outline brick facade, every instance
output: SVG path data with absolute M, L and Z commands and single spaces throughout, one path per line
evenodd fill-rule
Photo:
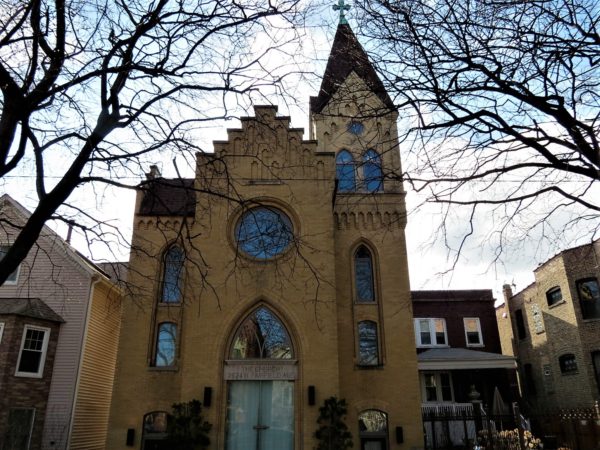
M 143 419 L 151 411 L 169 411 L 173 403 L 203 398 L 204 387 L 212 388 L 212 405 L 204 410 L 204 416 L 213 426 L 210 436 L 212 449 L 225 449 L 230 425 L 226 421 L 243 421 L 253 413 L 229 406 L 237 380 L 230 378 L 235 364 L 253 364 L 247 361 L 230 361 L 236 329 L 258 308 L 270 309 L 290 335 L 293 360 L 275 361 L 286 368 L 281 371 L 255 360 L 260 369 L 242 376 L 256 377 L 258 372 L 290 377 L 293 383 L 286 401 L 293 401 L 293 428 L 286 430 L 296 450 L 308 450 L 316 447 L 314 435 L 319 406 L 330 396 L 344 397 L 349 404 L 347 420 L 356 448 L 360 447 L 359 415 L 367 409 L 387 413 L 386 447 L 393 450 L 422 448 L 423 438 L 404 228 L 406 215 L 402 183 L 397 179 L 383 179 L 383 190 L 367 192 L 362 167 L 365 152 L 372 148 L 379 153 L 384 170 L 400 171 L 396 123 L 398 113 L 388 106 L 389 97 L 378 89 L 381 84 L 358 43 L 347 25 L 339 25 L 323 84 L 336 89 L 323 89 L 311 104 L 311 140 L 303 140 L 303 130 L 289 127 L 289 118 L 277 116 L 275 106 L 255 106 L 254 116 L 241 118 L 241 128 L 228 130 L 228 140 L 215 142 L 215 154 L 199 154 L 193 188 L 188 180 L 163 180 L 152 170 L 146 187 L 137 197 L 129 280 L 136 290 L 124 310 L 122 331 L 107 448 L 126 449 L 125 437 L 133 431 L 133 447 L 143 447 Z M 256 204 L 286 214 L 293 231 L 293 242 L 282 254 L 262 260 L 243 253 L 237 228 L 243 213 Z M 174 242 L 185 250 L 186 258 L 180 302 L 162 303 L 165 253 Z M 367 302 L 358 301 L 355 257 L 359 248 L 369 249 L 372 267 L 372 298 Z M 177 331 L 175 356 L 168 366 L 157 367 L 157 336 L 160 323 L 173 323 Z M 344 149 L 352 155 L 357 182 L 354 190 L 336 190 L 336 155 Z M 360 325 L 368 325 L 369 352 L 373 359 L 364 365 L 365 349 L 359 343 Z M 360 135 L 349 132 L 349 122 L 358 116 L 362 125 Z M 250 435 L 268 429 L 256 426 L 247 428 Z M 395 427 L 402 428 L 403 439 L 395 439 Z M 315 405 L 307 401 L 309 391 L 315 392 Z M 180 197 L 192 195 L 191 203 Z
M 42 434 L 56 350 L 60 329 L 60 323 L 14 315 L 0 315 L 0 323 L 4 323 L 4 329 L 0 346 L 0 446 L 1 449 L 4 437 L 8 431 L 7 426 L 8 416 L 10 408 L 35 408 L 34 422 L 29 449 L 34 450 L 41 449 L 42 439 Z M 50 329 L 50 333 L 42 378 L 35 378 L 15 375 L 25 325 L 31 325 Z
M 584 279 L 600 280 L 599 258 L 600 254 L 600 242 L 566 250 L 547 261 L 535 270 L 535 282 L 513 296 L 510 286 L 505 286 L 505 304 L 497 308 L 497 314 L 503 351 L 517 356 L 521 378 L 521 387 L 529 405 L 534 408 L 555 408 L 589 406 L 600 397 L 599 380 L 596 373 L 600 368 L 595 366 L 592 360 L 593 352 L 600 352 L 600 318 L 583 318 L 577 281 Z M 551 295 L 560 289 L 562 299 L 558 300 Z M 566 363 L 561 364 L 561 357 Z

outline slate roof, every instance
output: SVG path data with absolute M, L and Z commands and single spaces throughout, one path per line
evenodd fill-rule
M 139 215 L 156 216 L 195 216 L 195 193 L 193 189 L 194 183 L 194 179 L 174 179 L 156 178 L 143 183 L 140 187 L 144 193 L 138 213 Z
M 373 92 L 380 98 L 385 105 L 391 109 L 395 109 L 394 104 L 369 60 L 367 55 L 348 24 L 340 24 L 337 29 L 318 96 L 310 99 L 311 112 L 320 113 L 340 86 L 352 71 L 362 78 Z
M 10 315 L 9 314 L 22 316 L 61 323 L 65 322 L 62 317 L 52 310 L 48 305 L 38 298 L 0 298 L 0 314 Z
M 474 290 L 423 290 L 411 291 L 412 300 L 415 301 L 494 301 L 493 293 L 492 290 L 484 289 L 478 290 L 472 289 Z

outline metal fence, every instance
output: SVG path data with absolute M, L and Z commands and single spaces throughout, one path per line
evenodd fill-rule
M 479 404 L 465 404 L 446 406 L 423 406 L 422 413 L 425 435 L 425 447 L 429 450 L 463 449 L 484 450 L 529 450 L 534 449 L 555 450 L 600 450 L 600 409 L 597 401 L 595 406 L 549 412 L 530 413 L 525 419 L 515 404 L 512 414 L 492 414 Z

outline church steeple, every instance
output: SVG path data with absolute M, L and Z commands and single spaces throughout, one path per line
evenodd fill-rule
M 363 48 L 347 23 L 340 20 L 330 53 L 318 96 L 310 98 L 310 108 L 312 113 L 320 113 L 347 78 L 353 70 L 365 82 L 370 90 L 390 109 L 395 109 L 394 104 L 389 96 Z M 343 4 L 338 8 L 345 8 Z

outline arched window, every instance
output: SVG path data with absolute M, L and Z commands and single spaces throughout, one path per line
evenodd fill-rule
M 358 339 L 359 355 L 358 364 L 362 366 L 375 366 L 379 365 L 379 352 L 378 343 L 377 324 L 372 321 L 362 321 L 358 323 Z
M 341 150 L 336 157 L 336 178 L 338 181 L 338 192 L 352 192 L 356 190 L 356 185 L 355 164 L 352 156 L 347 150 Z
M 158 325 L 156 341 L 155 364 L 156 367 L 169 367 L 175 365 L 177 334 L 177 324 L 170 322 L 163 322 Z
M 177 303 L 181 302 L 182 296 L 182 289 L 183 267 L 185 256 L 183 250 L 177 246 L 171 246 L 166 253 L 164 257 L 163 280 L 161 302 L 166 303 Z
M 363 166 L 362 164 L 364 188 L 369 192 L 378 192 L 383 190 L 383 175 L 380 156 L 375 150 L 369 150 L 363 154 Z
M 361 443 L 360 448 L 365 449 L 384 450 L 388 448 L 388 423 L 387 414 L 382 411 L 372 409 L 363 411 L 358 415 L 359 423 L 359 434 Z
M 167 448 L 163 443 L 156 441 L 163 441 L 167 439 L 168 420 L 169 416 L 167 412 L 161 411 L 155 411 L 144 415 L 142 435 L 142 450 L 148 450 L 162 448 Z
M 365 246 L 360 246 L 355 253 L 354 258 L 355 283 L 356 301 L 360 303 L 368 303 L 375 302 L 375 296 L 373 270 L 373 266 L 371 254 Z
M 230 359 L 291 359 L 293 356 L 293 350 L 290 338 L 286 329 L 279 319 L 266 307 L 261 306 L 246 318 L 237 330 L 230 349 Z

